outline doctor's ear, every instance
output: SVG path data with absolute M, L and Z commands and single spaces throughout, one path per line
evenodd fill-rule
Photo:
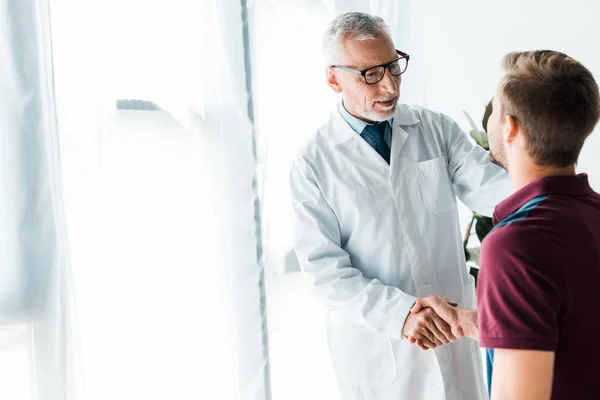
M 505 143 L 510 143 L 515 140 L 517 136 L 520 131 L 520 125 L 518 121 L 514 116 L 510 115 L 506 115 L 504 118 L 504 123 L 503 138 Z
M 337 77 L 336 72 L 333 67 L 327 67 L 326 70 L 326 76 L 327 84 L 337 93 L 341 93 L 342 89 L 338 81 Z

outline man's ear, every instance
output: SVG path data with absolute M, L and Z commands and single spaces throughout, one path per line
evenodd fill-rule
M 337 93 L 341 93 L 342 89 L 339 82 L 337 77 L 336 72 L 333 67 L 327 67 L 326 70 L 326 76 L 327 84 Z
M 520 126 L 518 121 L 511 115 L 507 115 L 504 117 L 505 121 L 504 122 L 503 139 L 506 144 L 513 142 L 516 139 L 520 132 Z

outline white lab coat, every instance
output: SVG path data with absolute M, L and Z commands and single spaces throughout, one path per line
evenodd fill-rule
M 327 322 L 329 348 L 343 400 L 475 400 L 486 399 L 480 352 L 475 341 L 464 339 L 431 351 L 422 351 L 400 337 L 404 322 L 416 298 L 434 294 L 447 297 L 458 302 L 460 307 L 476 308 L 474 283 L 466 268 L 457 209 L 456 195 L 470 208 L 485 215 L 491 215 L 494 206 L 510 194 L 509 178 L 502 169 L 490 163 L 486 152 L 471 143 L 455 122 L 443 115 L 426 109 L 399 104 L 393 122 L 390 165 L 345 122 L 336 109 L 329 120 L 301 150 L 292 165 L 290 177 L 294 219 L 294 245 L 303 272 L 311 278 L 313 290 L 328 308 Z

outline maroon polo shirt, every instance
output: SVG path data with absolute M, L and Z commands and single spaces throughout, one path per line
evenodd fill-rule
M 600 291 L 600 195 L 590 188 L 586 173 L 575 176 L 557 176 L 544 178 L 527 185 L 497 206 L 494 215 L 494 229 L 484 240 L 482 246 L 481 270 L 478 280 L 478 297 L 480 346 L 489 348 L 555 351 L 555 360 L 552 399 L 600 399 Z

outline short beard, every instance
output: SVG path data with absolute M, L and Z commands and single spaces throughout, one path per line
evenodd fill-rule
M 504 169 L 505 170 L 507 170 L 505 163 L 503 163 L 500 159 L 495 157 L 493 153 L 490 150 L 488 153 L 489 160 L 494 164 Z
M 365 117 L 371 121 L 376 122 L 380 122 L 385 121 L 393 117 L 395 113 L 397 108 L 397 103 L 394 107 L 387 112 L 384 113 L 375 111 L 374 107 L 366 110 L 364 110 L 364 113 Z

